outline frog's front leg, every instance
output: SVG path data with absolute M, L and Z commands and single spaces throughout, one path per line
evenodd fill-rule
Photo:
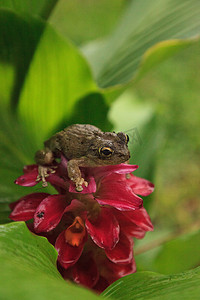
M 79 158 L 81 159 L 70 159 L 72 160 L 68 161 L 67 168 L 69 178 L 75 183 L 76 187 L 76 191 L 81 192 L 83 189 L 82 185 L 84 184 L 87 188 L 88 184 L 88 182 L 83 179 L 85 178 L 82 178 L 81 173 L 79 168 L 80 166 L 84 166 L 85 164 L 84 158 Z
M 42 180 L 42 186 L 45 187 L 47 186 L 46 176 L 47 178 L 49 175 L 49 173 L 54 173 L 55 171 L 51 166 L 54 160 L 54 156 L 52 151 L 50 149 L 46 148 L 45 150 L 40 150 L 36 152 L 35 156 L 35 160 L 38 165 L 38 175 L 36 181 L 38 181 Z

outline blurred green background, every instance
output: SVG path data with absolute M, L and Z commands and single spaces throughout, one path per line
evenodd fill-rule
M 11 16 L 12 1 L 0 1 L 1 6 L 9 9 L 1 15 L 10 18 L 10 26 L 5 27 L 10 38 L 1 40 L 1 64 L 0 68 L 1 82 L 1 143 L 2 168 L 1 181 L 1 222 L 8 221 L 8 203 L 19 198 L 26 190 L 11 184 L 20 173 L 24 163 L 33 163 L 34 152 L 42 145 L 42 141 L 56 131 L 72 123 L 91 123 L 105 130 L 126 131 L 130 136 L 131 163 L 138 164 L 139 168 L 135 174 L 150 180 L 155 184 L 155 193 L 143 201 L 148 211 L 156 230 L 148 234 L 144 240 L 136 242 L 135 251 L 138 270 L 150 270 L 168 274 L 186 270 L 197 266 L 200 262 L 200 219 L 199 192 L 200 164 L 199 151 L 200 103 L 199 99 L 200 83 L 200 41 L 196 41 L 149 71 L 144 77 L 130 81 L 139 64 L 138 58 L 133 66 L 134 72 L 130 72 L 129 68 L 122 70 L 127 60 L 134 61 L 129 50 L 133 44 L 140 59 L 143 54 L 137 48 L 137 42 L 142 43 L 137 35 L 115 53 L 126 35 L 129 36 L 131 31 L 130 20 L 137 22 L 137 19 L 131 19 L 131 10 L 121 27 L 117 25 L 123 17 L 124 11 L 133 1 L 123 0 L 73 0 L 59 0 L 51 15 L 47 9 L 43 15 L 50 16 L 48 21 L 56 31 L 47 26 L 44 31 L 46 35 L 42 36 L 44 23 L 32 22 L 23 5 L 16 8 L 19 14 L 23 13 L 17 37 L 14 24 L 18 22 L 18 17 Z M 172 14 L 166 23 L 164 19 L 152 25 L 152 36 L 157 30 L 161 35 L 163 26 L 168 26 L 171 35 L 160 39 L 152 38 L 152 44 L 148 39 L 148 21 L 143 33 L 147 41 L 145 50 L 161 40 L 171 37 L 175 39 L 180 36 L 171 34 L 170 23 L 177 19 Z M 187 15 L 189 21 L 183 21 L 186 29 L 191 28 L 190 34 L 186 32 L 185 37 L 196 36 L 195 28 L 199 26 L 198 2 L 194 0 Z M 26 43 L 7 59 L 7 45 L 17 38 L 16 45 L 25 39 Z M 161 5 L 167 2 L 172 6 L 176 3 L 173 13 L 178 13 L 182 5 L 181 1 L 168 1 L 160 0 Z M 154 2 L 143 0 L 139 9 L 144 11 L 144 17 Z M 110 36 L 116 27 L 122 35 L 119 40 Z M 101 62 L 107 56 L 108 69 L 101 69 Z M 18 81 L 13 95 L 11 91 L 14 78 Z M 18 73 L 14 73 L 11 67 L 14 60 Z M 110 38 L 110 42 L 105 48 L 101 45 Z M 176 27 L 182 33 L 181 23 L 177 23 Z M 26 24 L 27 33 L 19 30 Z M 77 46 L 84 57 L 77 52 L 73 45 Z M 34 32 L 34 38 L 29 40 L 30 32 Z M 117 63 L 127 50 L 127 56 Z M 59 67 L 63 72 L 63 77 L 59 77 Z M 86 64 L 84 58 L 88 59 L 91 69 Z M 66 62 L 62 56 L 66 50 Z M 34 60 L 29 66 L 29 58 Z M 96 82 L 91 78 L 94 73 Z M 35 9 L 33 15 L 39 15 Z M 183 11 L 187 12 L 187 8 L 182 7 Z M 11 98 L 11 105 L 6 106 Z M 113 78 L 109 77 L 111 69 Z M 37 52 L 33 52 L 38 44 Z M 193 28 L 193 23 L 198 25 Z M 68 99 L 67 103 L 62 99 Z M 95 62 L 94 53 L 97 57 Z

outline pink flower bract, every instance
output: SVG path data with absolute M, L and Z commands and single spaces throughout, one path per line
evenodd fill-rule
M 150 218 L 143 205 L 143 200 L 139 195 L 146 196 L 153 192 L 154 186 L 147 180 L 133 175 L 132 172 L 138 169 L 136 165 L 123 164 L 90 168 L 80 168 L 84 179 L 88 181 L 88 186 L 83 188 L 83 192 L 77 192 L 74 184 L 68 177 L 66 166 L 68 161 L 62 156 L 61 162 L 56 167 L 56 172 L 47 176 L 47 181 L 57 190 L 53 196 L 47 193 L 32 193 L 25 196 L 10 205 L 11 211 L 10 218 L 15 221 L 26 221 L 30 220 L 28 226 L 30 230 L 36 234 L 45 236 L 55 247 L 58 253 L 58 269 L 64 278 L 98 291 L 102 291 L 111 283 L 121 277 L 136 271 L 135 263 L 133 253 L 133 238 L 143 238 L 147 231 L 152 231 L 153 227 Z M 24 174 L 16 179 L 15 183 L 19 185 L 29 187 L 37 184 L 38 169 L 37 165 L 24 166 Z

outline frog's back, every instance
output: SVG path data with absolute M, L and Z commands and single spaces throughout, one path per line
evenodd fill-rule
M 62 152 L 66 158 L 70 160 L 70 159 L 77 158 L 84 156 L 87 154 L 88 148 L 91 144 L 91 141 L 96 137 L 101 135 L 102 131 L 98 128 L 92 125 L 86 124 L 75 124 L 66 128 L 62 131 L 54 135 L 52 138 L 45 142 L 45 146 L 50 148 L 54 153 Z
M 97 134 L 102 133 L 102 131 L 98 128 L 95 126 L 88 124 L 75 124 L 70 126 L 69 126 L 62 131 L 62 132 L 67 134 L 69 135 L 82 136 L 88 137 L 93 136 Z

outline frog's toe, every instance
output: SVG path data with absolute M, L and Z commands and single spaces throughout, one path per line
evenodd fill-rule
M 76 191 L 79 192 L 83 191 L 83 187 L 79 185 L 77 186 L 76 187 Z
M 83 179 L 85 178 L 81 178 L 77 180 L 76 183 L 76 191 L 80 192 L 83 191 L 83 184 L 86 188 L 88 186 L 88 182 Z
M 131 174 L 129 173 L 126 174 L 126 179 L 130 179 L 131 178 Z
M 48 185 L 47 181 L 46 180 L 42 182 L 42 186 L 45 187 L 49 186 Z
M 39 182 L 41 179 L 40 175 L 38 175 L 36 179 L 36 182 Z
M 85 187 L 88 187 L 88 183 L 89 182 L 85 181 L 84 182 Z
M 47 167 L 41 166 L 39 164 L 38 169 L 38 175 L 36 180 L 39 181 L 41 180 L 42 182 L 42 186 L 45 187 L 47 186 L 46 177 L 48 177 L 48 171 Z
M 51 167 L 43 166 L 39 165 L 38 168 L 38 175 L 36 179 L 36 181 L 42 181 L 42 185 L 43 187 L 47 187 L 48 185 L 47 181 L 46 180 L 47 177 L 51 174 L 56 172 L 55 167 Z

